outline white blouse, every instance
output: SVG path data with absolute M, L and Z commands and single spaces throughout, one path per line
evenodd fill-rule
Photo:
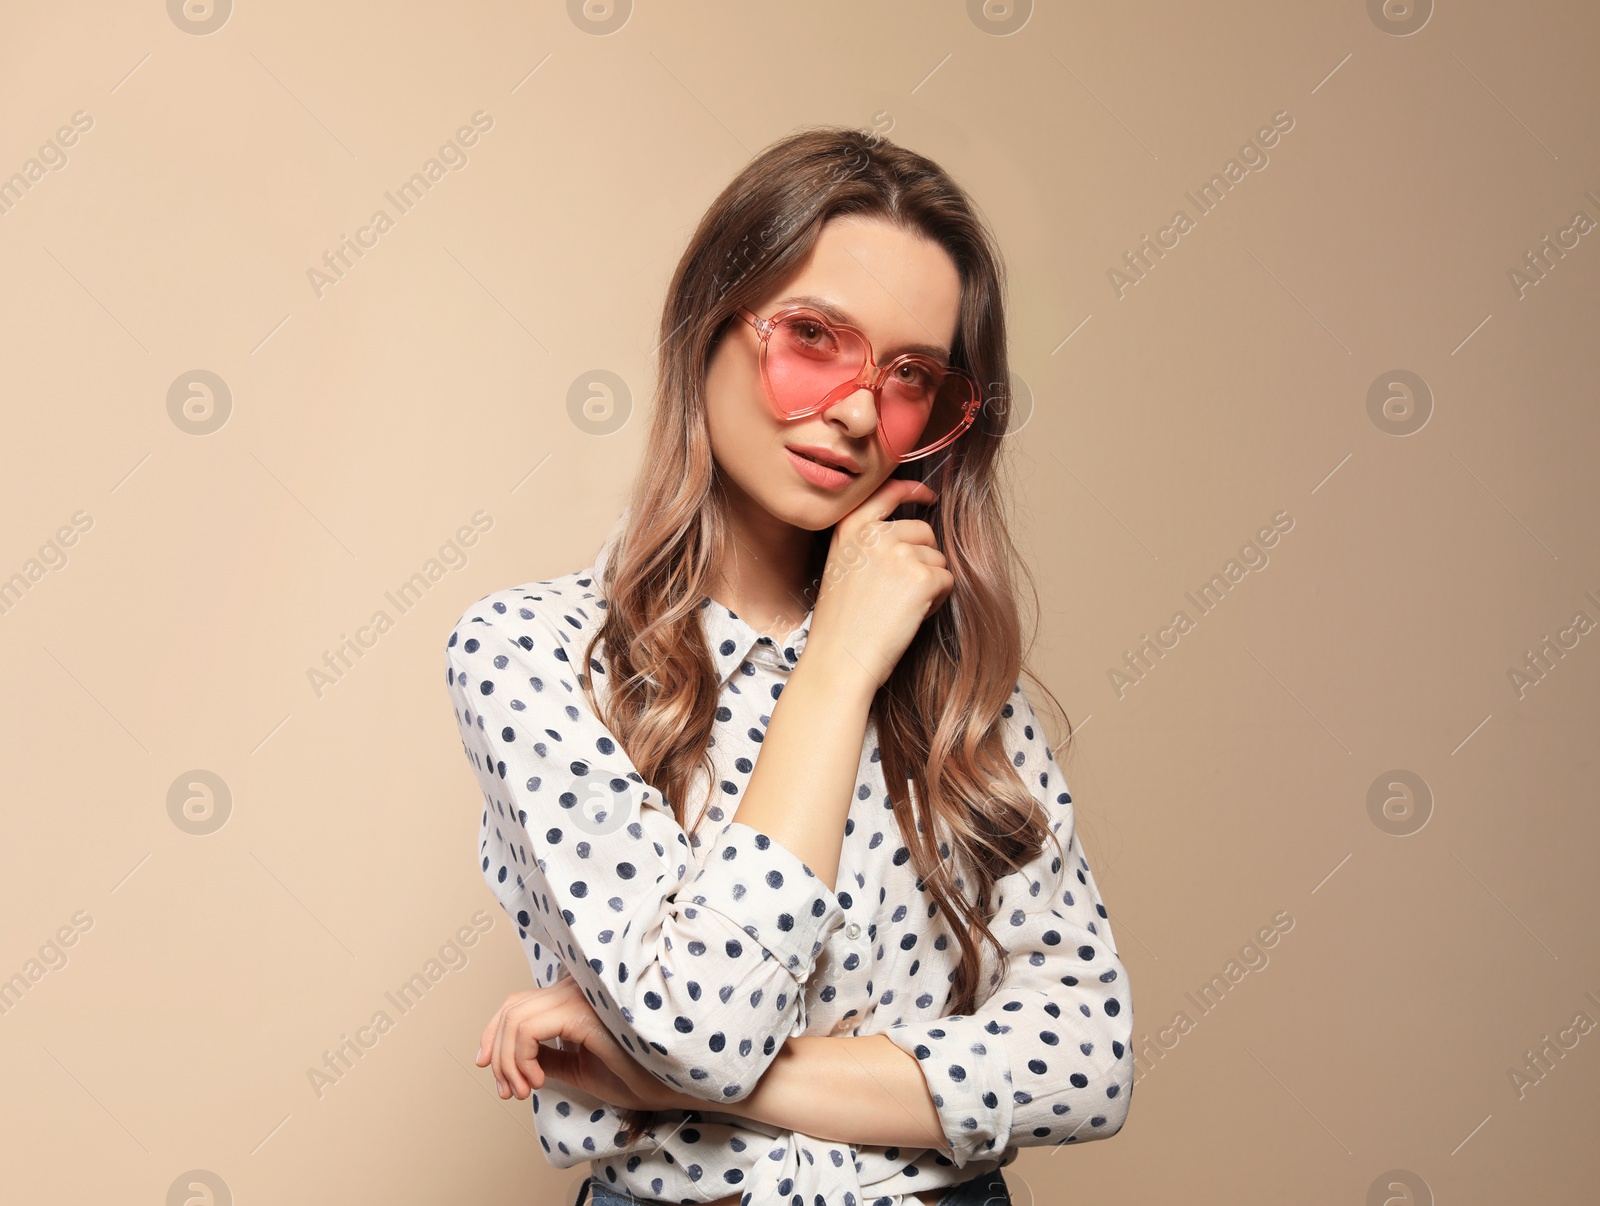
M 1134 1073 L 1130 988 L 1094 878 L 1075 833 L 1073 802 L 1020 680 L 1004 715 L 1007 750 L 1068 854 L 1065 866 L 1050 841 L 1033 862 L 996 882 L 990 927 L 1010 954 L 1010 972 L 970 1015 L 946 1015 L 959 946 L 914 870 L 890 806 L 872 723 L 867 727 L 834 891 L 791 851 L 736 817 L 775 702 L 805 646 L 811 617 L 777 643 L 707 596 L 699 613 L 722 689 L 711 745 L 718 800 L 687 834 L 585 701 L 573 666 L 604 614 L 598 575 L 618 535 L 615 528 L 590 568 L 493 592 L 465 609 L 446 642 L 447 680 L 466 753 L 485 800 L 478 851 L 483 876 L 514 923 L 538 987 L 571 974 L 623 1047 L 661 1079 L 706 1103 L 703 1110 L 665 1112 L 663 1125 L 625 1149 L 616 1143 L 621 1119 L 613 1106 L 551 1079 L 530 1100 L 547 1161 L 562 1169 L 589 1160 L 592 1174 L 639 1197 L 703 1203 L 740 1190 L 744 1206 L 789 1202 L 890 1206 L 1014 1161 L 1017 1147 L 1079 1143 L 1116 1134 L 1128 1112 Z M 748 1096 L 788 1036 L 883 1034 L 918 1060 L 955 1160 L 936 1149 L 862 1146 L 776 1129 L 717 1109 Z M 590 664 L 599 698 L 610 698 L 601 644 Z M 981 945 L 985 986 L 996 965 Z M 701 810 L 704 793 L 688 801 L 691 818 Z

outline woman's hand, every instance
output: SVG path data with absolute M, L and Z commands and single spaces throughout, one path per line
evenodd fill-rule
M 887 519 L 900 506 L 909 502 L 932 503 L 938 496 L 931 486 L 909 479 L 891 478 L 835 525 L 804 657 L 822 648 L 839 666 L 875 691 L 887 679 L 927 617 L 945 602 L 956 583 L 944 554 L 938 549 L 932 525 L 922 519 Z
M 484 1029 L 476 1064 L 493 1070 L 501 1098 L 526 1098 L 533 1089 L 542 1088 L 548 1076 L 615 1106 L 627 1109 L 693 1109 L 707 1104 L 670 1088 L 634 1060 L 599 1019 L 573 978 L 568 975 L 550 987 L 511 994 Z M 566 1050 L 540 1044 L 557 1037 L 568 1043 Z

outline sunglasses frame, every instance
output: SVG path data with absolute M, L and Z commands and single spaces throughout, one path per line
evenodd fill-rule
M 872 374 L 876 361 L 871 341 L 859 328 L 829 319 L 808 305 L 786 307 L 765 320 L 746 307 L 738 307 L 737 315 L 753 326 L 759 335 L 758 358 L 764 390 L 769 406 L 780 421 L 794 421 L 818 414 L 863 387 L 872 392 L 879 417 L 877 434 L 880 445 L 899 463 L 920 459 L 951 444 L 972 426 L 983 403 L 982 391 L 975 376 L 965 369 L 950 364 L 941 364 L 925 354 L 914 352 L 903 353 Z M 802 313 L 814 319 L 818 325 L 831 331 L 848 331 L 860 339 L 867 352 L 866 361 L 853 379 L 842 382 L 815 405 L 798 412 L 785 412 L 778 405 L 768 376 L 767 355 L 770 338 L 781 322 Z M 971 385 L 972 398 L 965 406 L 961 421 L 950 433 L 936 443 L 902 456 L 895 456 L 883 428 L 881 391 L 888 374 L 906 360 L 931 365 L 944 374 L 959 376 Z M 867 382 L 862 381 L 862 374 L 870 374 Z

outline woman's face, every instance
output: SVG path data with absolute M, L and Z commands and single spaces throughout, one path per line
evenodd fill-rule
M 734 317 L 715 351 L 708 369 L 706 404 L 713 454 L 736 502 L 751 502 L 778 521 L 811 531 L 826 529 L 863 502 L 891 474 L 897 463 L 878 437 L 878 414 L 873 394 L 863 387 L 821 412 L 798 421 L 779 421 L 766 399 L 758 361 L 759 334 L 745 318 Z M 749 308 L 764 319 L 791 305 L 828 302 L 869 339 L 878 368 L 912 345 L 933 345 L 947 361 L 959 320 L 960 280 L 953 260 L 940 245 L 878 219 L 850 215 L 827 221 L 807 263 L 784 285 Z M 858 467 L 842 484 L 825 484 L 785 449 L 804 446 L 824 450 Z

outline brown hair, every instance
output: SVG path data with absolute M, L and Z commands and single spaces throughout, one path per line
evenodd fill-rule
M 878 218 L 938 243 L 950 255 L 959 273 L 962 302 L 952 359 L 985 383 L 986 402 L 971 430 L 937 454 L 898 465 L 893 475 L 933 481 L 940 498 L 908 509 L 930 523 L 956 582 L 946 603 L 926 620 L 871 703 L 883 770 L 899 829 L 920 880 L 946 915 L 961 954 L 944 1013 L 969 1013 L 980 1003 L 981 939 L 989 943 L 1004 975 L 1005 950 L 985 924 L 993 883 L 1036 856 L 1054 833 L 1006 750 L 1001 715 L 1023 673 L 1054 705 L 1071 737 L 1071 726 L 1054 695 L 1026 668 L 1015 585 L 1019 568 L 1037 601 L 1030 574 L 1012 544 L 994 480 L 1009 416 L 1010 391 L 1003 306 L 1004 270 L 991 235 L 965 192 L 933 161 L 866 131 L 813 125 L 765 148 L 732 180 L 705 213 L 673 273 L 661 319 L 657 396 L 642 469 L 632 486 L 624 523 L 601 573 L 606 620 L 583 654 L 583 668 L 603 639 L 612 691 L 603 718 L 645 780 L 657 788 L 686 832 L 692 779 L 716 785 L 708 746 L 719 701 L 719 682 L 696 616 L 729 541 L 728 503 L 711 450 L 703 392 L 713 351 L 740 306 L 757 304 L 802 267 L 827 220 L 847 213 Z M 624 1110 L 624 1146 L 657 1120 L 652 1112 Z M 811 569 L 822 569 L 832 528 L 817 533 Z M 600 714 L 591 675 L 579 674 L 588 699 Z

